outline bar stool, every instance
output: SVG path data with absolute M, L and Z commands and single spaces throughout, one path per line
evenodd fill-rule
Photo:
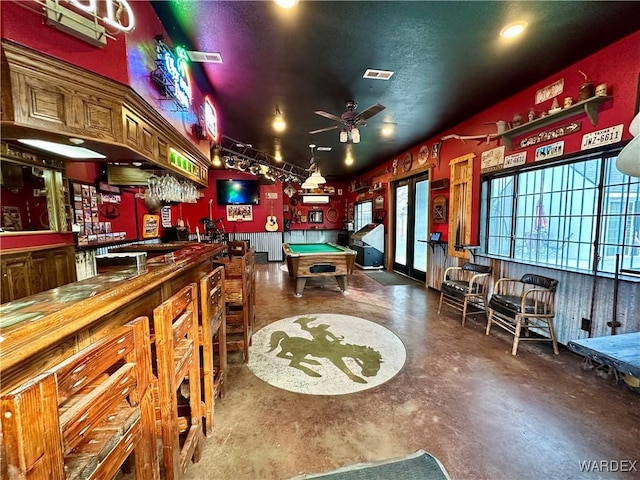
M 224 267 L 219 266 L 200 280 L 200 310 L 199 341 L 202 348 L 202 360 L 203 370 L 202 374 L 204 407 L 205 431 L 207 437 L 213 433 L 213 423 L 215 399 L 219 394 L 223 398 L 226 394 L 226 383 L 225 372 L 227 364 L 226 336 L 225 295 L 224 285 L 225 277 Z M 218 342 L 218 355 L 215 354 L 213 345 Z
M 251 247 L 243 257 L 232 257 L 219 262 L 225 269 L 225 310 L 227 326 L 227 348 L 238 348 L 241 344 L 243 352 L 243 362 L 249 362 L 249 349 L 255 318 L 255 297 L 254 293 L 255 281 L 255 248 Z
M 198 312 L 196 284 L 192 283 L 178 292 L 153 310 L 155 340 L 156 388 L 158 400 L 156 412 L 156 417 L 160 422 L 160 436 L 162 442 L 164 475 L 168 480 L 179 479 L 186 470 L 189 459 L 196 463 L 200 458 L 200 446 L 203 441 L 200 368 L 198 336 Z M 186 404 L 178 402 L 178 389 L 188 398 Z M 179 435 L 187 434 L 182 443 Z
M 245 255 L 249 249 L 247 241 L 241 240 L 233 240 L 227 242 L 227 252 L 229 257 L 239 257 Z
M 156 445 L 148 318 L 139 317 L 54 367 L 26 382 L 0 398 L 2 428 L 9 478 L 37 480 L 84 478 L 113 478 L 133 451 L 136 479 L 160 479 Z

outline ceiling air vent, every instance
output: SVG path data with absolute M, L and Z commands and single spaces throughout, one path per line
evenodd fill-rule
M 372 69 L 367 69 L 362 77 L 365 78 L 372 79 L 389 80 L 394 73 L 393 71 L 389 71 Z
M 221 53 L 217 52 L 208 52 L 192 51 L 188 51 L 189 58 L 192 62 L 211 63 L 223 63 Z

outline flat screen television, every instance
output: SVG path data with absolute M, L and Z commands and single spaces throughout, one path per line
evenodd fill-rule
M 216 196 L 217 204 L 222 205 L 255 205 L 259 204 L 259 184 L 258 180 L 230 180 L 218 179 L 216 182 Z

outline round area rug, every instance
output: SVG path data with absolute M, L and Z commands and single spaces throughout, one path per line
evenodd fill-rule
M 357 317 L 333 314 L 309 314 L 285 318 L 268 325 L 253 334 L 248 367 L 257 377 L 274 386 L 293 392 L 316 395 L 343 395 L 369 389 L 384 383 L 396 375 L 404 365 L 406 358 L 406 350 L 401 340 L 393 333 L 384 327 L 373 322 Z

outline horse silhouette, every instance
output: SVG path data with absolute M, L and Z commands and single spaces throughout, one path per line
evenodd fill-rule
M 358 383 L 368 383 L 365 379 L 357 375 L 349 369 L 343 359 L 352 358 L 360 368 L 360 376 L 369 377 L 377 375 L 382 362 L 382 357 L 379 352 L 368 346 L 342 343 L 343 337 L 338 337 L 328 330 L 329 325 L 323 324 L 316 326 L 309 326 L 309 323 L 316 319 L 311 317 L 302 317 L 294 322 L 300 324 L 302 329 L 311 333 L 313 339 L 294 336 L 289 336 L 285 331 L 276 331 L 271 334 L 269 353 L 273 351 L 280 345 L 280 350 L 275 356 L 290 360 L 289 365 L 302 371 L 306 374 L 313 377 L 322 377 L 319 373 L 304 365 L 320 365 L 320 361 L 308 357 L 327 358 L 351 380 Z

